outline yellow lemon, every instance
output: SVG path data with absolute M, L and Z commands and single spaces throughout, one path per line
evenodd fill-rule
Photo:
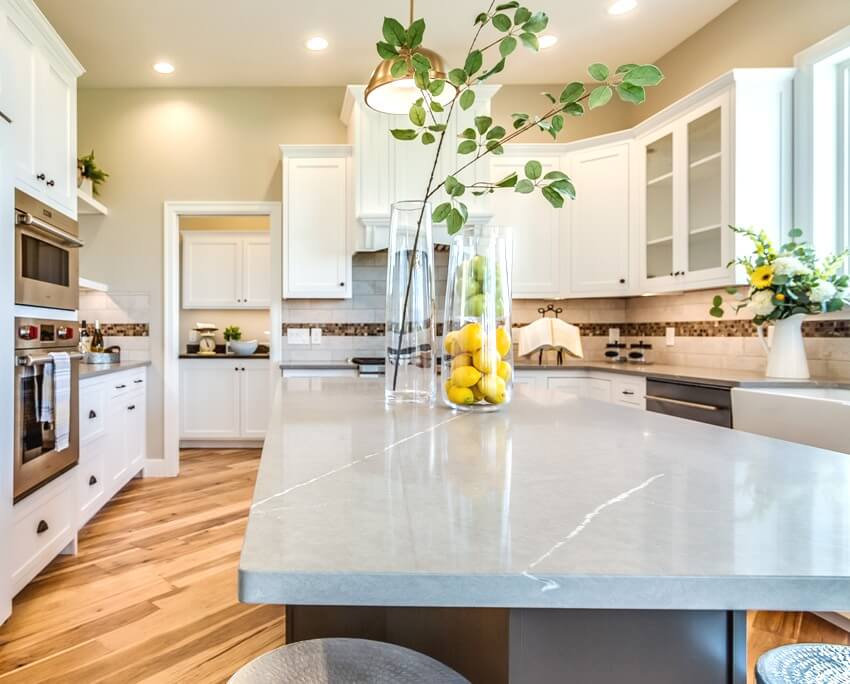
M 497 371 L 497 375 L 503 380 L 507 383 L 510 379 L 512 375 L 512 368 L 510 364 L 504 361 L 500 361 L 498 365 Z
M 495 348 L 488 345 L 483 346 L 472 354 L 472 361 L 474 366 L 485 375 L 495 371 L 500 358 Z
M 487 402 L 493 404 L 499 404 L 505 401 L 506 395 L 506 385 L 504 380 L 497 375 L 489 375 L 481 378 L 478 386 L 484 397 Z
M 479 387 L 477 383 L 470 388 L 474 396 L 475 402 L 479 402 L 484 400 L 484 396 Z
M 475 399 L 472 390 L 466 387 L 452 387 L 447 391 L 447 396 L 450 402 L 461 405 L 466 405 L 474 403 Z
M 496 347 L 500 357 L 504 357 L 509 353 L 511 346 L 511 339 L 510 335 L 505 327 L 499 327 L 496 332 Z
M 471 355 L 467 354 L 461 354 L 454 357 L 451 362 L 451 366 L 452 372 L 458 368 L 469 366 L 473 363 Z
M 453 370 L 451 376 L 451 382 L 454 386 L 466 388 L 476 384 L 481 378 L 481 374 L 477 369 L 472 366 L 465 366 Z
M 446 334 L 444 337 L 443 343 L 445 352 L 452 355 L 459 353 L 459 331 L 453 331 Z
M 468 323 L 457 332 L 457 340 L 463 352 L 473 352 L 481 348 L 483 337 L 482 329 L 480 323 Z
M 453 386 L 450 379 L 447 379 L 444 384 L 445 392 L 448 394 L 449 391 L 452 387 Z

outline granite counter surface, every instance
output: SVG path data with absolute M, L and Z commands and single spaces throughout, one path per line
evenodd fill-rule
M 79 366 L 79 379 L 84 380 L 90 378 L 99 376 L 152 365 L 150 361 L 122 361 L 117 363 L 103 364 L 91 364 L 81 363 Z
M 495 414 L 454 413 L 446 409 L 384 404 L 383 379 L 324 378 L 281 380 L 277 388 L 240 562 L 240 597 L 250 603 L 309 605 L 537 607 L 554 608 L 850 610 L 850 458 L 842 454 L 526 386 L 517 386 L 512 405 Z

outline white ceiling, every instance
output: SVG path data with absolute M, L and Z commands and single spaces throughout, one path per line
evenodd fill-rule
M 80 87 L 340 85 L 365 82 L 378 61 L 373 44 L 379 39 L 382 17 L 388 14 L 406 22 L 408 3 L 403 0 L 235 0 L 35 0 L 87 70 Z M 520 47 L 500 79 L 502 83 L 558 83 L 582 77 L 585 65 L 599 60 L 615 65 L 625 62 L 650 62 L 660 57 L 733 4 L 735 0 L 639 0 L 638 8 L 625 16 L 611 17 L 605 11 L 612 0 L 546 0 L 528 3 L 530 10 L 545 9 L 551 17 L 548 32 L 558 36 L 559 44 L 535 57 Z M 428 21 L 425 44 L 441 52 L 451 66 L 460 66 L 472 33 L 472 20 L 488 4 L 487 0 L 418 0 L 415 13 Z M 328 39 L 331 47 L 320 53 L 309 52 L 304 45 L 305 39 L 318 34 Z M 151 68 L 156 61 L 170 61 L 177 71 L 168 77 L 157 74 Z

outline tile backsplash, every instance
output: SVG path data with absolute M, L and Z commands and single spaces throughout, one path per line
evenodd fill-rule
M 129 361 L 151 361 L 150 330 L 150 322 L 151 310 L 149 294 L 144 292 L 112 292 L 80 291 L 79 319 L 86 322 L 89 329 L 93 331 L 95 320 L 99 321 L 106 346 L 120 346 L 122 359 Z

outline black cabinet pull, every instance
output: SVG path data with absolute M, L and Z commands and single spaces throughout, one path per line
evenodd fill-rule
M 55 181 L 51 179 L 52 180 L 47 181 L 47 186 L 51 187 L 55 186 Z
M 98 481 L 97 482 L 97 478 L 93 475 L 89 477 L 89 485 L 92 486 L 96 485 Z
M 143 379 L 137 379 L 133 381 L 135 384 L 139 384 L 143 382 Z
M 45 520 L 40 520 L 37 526 L 36 532 L 40 535 L 41 534 L 45 532 L 50 528 Z
M 38 180 L 43 181 L 46 179 L 46 175 L 42 173 L 41 173 L 36 176 L 37 181 Z
M 135 410 L 136 406 L 134 403 L 133 405 L 129 405 L 127 408 L 127 410 L 131 410 L 129 411 Z
M 634 395 L 634 391 L 624 390 L 623 389 L 622 394 L 625 395 L 629 396 Z
M 126 388 L 126 386 L 125 384 L 121 384 L 116 386 L 115 385 L 115 389 L 122 389 Z
M 89 419 L 92 420 L 96 418 L 97 416 L 96 412 L 94 410 L 90 410 L 88 416 Z

